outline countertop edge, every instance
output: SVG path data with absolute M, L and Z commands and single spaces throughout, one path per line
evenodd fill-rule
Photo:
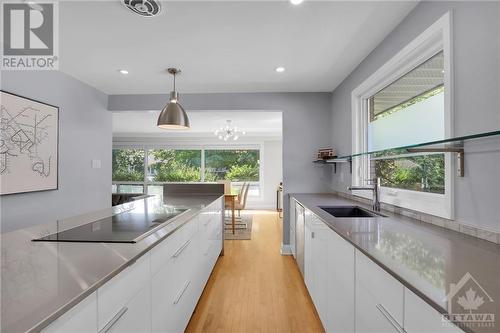
M 185 216 L 181 216 L 181 218 L 186 218 L 174 229 L 173 229 L 157 240 L 142 251 L 119 267 L 111 271 L 110 273 L 76 296 L 57 310 L 35 325 L 26 331 L 28 333 L 38 333 L 74 307 L 102 286 L 120 273 L 128 267 L 132 265 L 144 255 L 150 251 L 187 223 L 193 218 L 199 215 L 202 209 L 199 210 L 188 218 Z M 224 196 L 218 196 L 211 202 L 207 206 L 223 197 Z
M 308 209 L 318 218 L 325 223 L 328 227 L 354 247 L 389 274 L 415 294 L 441 314 L 449 315 L 449 313 L 442 307 L 410 283 L 366 251 L 339 231 L 317 214 L 305 203 L 296 197 L 299 195 L 307 195 L 309 194 L 291 193 L 290 196 L 291 197 L 303 206 Z M 364 204 L 353 200 L 340 197 L 333 194 L 327 194 L 347 201 L 351 201 L 354 205 L 356 205 L 366 208 L 368 207 Z M 467 333 L 477 333 L 466 325 L 461 325 L 459 326 L 455 325 L 460 329 Z M 417 222 L 418 220 L 413 219 L 408 217 L 408 218 Z M 393 221 L 399 223 L 398 221 Z

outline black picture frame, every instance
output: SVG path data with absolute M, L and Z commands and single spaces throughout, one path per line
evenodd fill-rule
M 6 90 L 0 89 L 0 94 L 6 94 L 25 100 L 37 103 L 42 104 L 48 107 L 54 108 L 57 116 L 56 126 L 57 126 L 55 133 L 56 135 L 56 151 L 57 155 L 56 162 L 56 174 L 55 187 L 46 189 L 35 189 L 26 191 L 22 191 L 5 193 L 0 189 L 0 196 L 7 196 L 19 194 L 34 193 L 38 192 L 55 191 L 59 189 L 59 162 L 60 156 L 59 141 L 60 137 L 59 133 L 60 127 L 60 107 L 43 101 L 31 98 L 14 93 Z M 3 106 L 3 103 L 0 98 L 0 106 Z M 0 153 L 2 147 L 0 144 Z M 0 142 L 4 139 L 0 138 Z

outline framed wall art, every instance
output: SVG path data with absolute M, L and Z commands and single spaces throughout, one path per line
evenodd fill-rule
M 0 195 L 50 190 L 58 190 L 58 154 L 59 108 L 54 106 L 4 91 L 0 91 L 0 130 L 1 134 L 0 141 Z

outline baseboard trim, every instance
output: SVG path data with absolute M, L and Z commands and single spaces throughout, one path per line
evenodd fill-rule
M 289 244 L 283 244 L 282 242 L 281 246 L 280 253 L 285 256 L 292 255 L 292 253 L 291 248 Z

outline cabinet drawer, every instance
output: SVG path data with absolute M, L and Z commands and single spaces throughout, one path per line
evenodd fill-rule
M 149 284 L 144 286 L 142 290 L 137 294 L 123 307 L 117 313 L 103 330 L 98 333 L 142 333 L 151 332 L 151 286 Z
M 443 321 L 442 315 L 419 297 L 409 290 L 405 288 L 405 324 L 404 326 L 407 333 L 426 333 L 430 332 L 437 333 L 463 333 L 463 331 L 448 321 Z
M 127 268 L 97 290 L 98 314 L 98 331 L 102 330 L 105 325 L 146 285 L 147 285 L 150 278 L 150 258 L 149 253 L 147 253 L 133 264 Z
M 356 311 L 355 315 L 357 332 L 398 332 L 403 325 L 404 299 L 404 286 L 380 267 L 359 251 L 356 251 Z
M 167 264 L 185 250 L 183 249 L 190 243 L 193 236 L 196 231 L 197 223 L 197 216 L 177 230 L 162 242 L 151 250 L 151 274 L 154 275 L 160 270 L 160 268 Z
M 76 333 L 97 333 L 97 297 L 96 292 L 94 292 L 72 308 L 41 331 L 43 333 L 65 333 L 69 332 Z
M 187 324 L 199 296 L 201 285 L 194 280 L 197 276 L 195 269 L 199 267 L 197 256 L 199 252 L 198 244 L 196 238 L 188 244 L 180 254 L 161 267 L 159 271 L 152 278 L 152 290 L 154 291 L 152 295 L 152 328 L 153 332 L 182 332 Z

